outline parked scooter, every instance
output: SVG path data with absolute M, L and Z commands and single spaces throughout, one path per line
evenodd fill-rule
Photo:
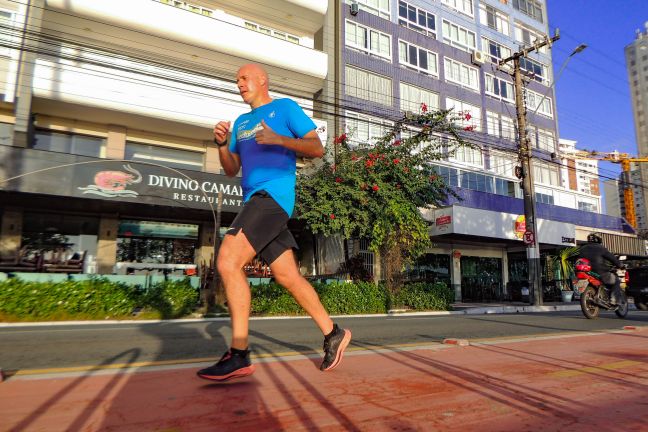
M 623 318 L 628 314 L 628 303 L 625 290 L 629 281 L 629 274 L 625 268 L 616 269 L 616 275 L 620 280 L 621 291 L 619 295 L 618 304 L 614 305 L 610 303 L 610 293 L 601 280 L 600 275 L 592 271 L 591 265 L 589 259 L 581 258 L 576 261 L 575 266 L 577 281 L 575 289 L 580 295 L 580 303 L 583 314 L 589 319 L 593 319 L 598 318 L 601 308 L 608 310 L 614 311 L 618 317 Z M 620 256 L 619 260 L 625 260 L 626 256 Z

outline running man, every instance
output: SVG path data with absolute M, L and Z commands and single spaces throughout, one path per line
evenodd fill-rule
M 221 121 L 214 127 L 214 141 L 218 148 L 221 165 L 229 177 L 235 176 L 241 167 L 244 205 L 224 237 L 217 259 L 217 267 L 224 284 L 231 319 L 232 333 L 231 347 L 215 365 L 196 372 L 200 378 L 219 381 L 248 376 L 254 372 L 248 347 L 249 319 L 251 304 L 251 293 L 243 267 L 258 254 L 269 266 L 277 282 L 287 289 L 299 304 L 313 319 L 324 335 L 324 357 L 319 370 L 330 371 L 338 365 L 351 339 L 351 331 L 339 327 L 333 323 L 314 289 L 300 273 L 293 252 L 298 245 L 286 226 L 295 204 L 296 152 L 308 157 L 318 158 L 323 156 L 324 150 L 314 123 L 292 99 L 272 99 L 269 94 L 268 74 L 257 64 L 248 64 L 238 69 L 237 84 L 242 99 L 251 107 L 251 111 L 239 116 L 230 131 L 230 122 Z

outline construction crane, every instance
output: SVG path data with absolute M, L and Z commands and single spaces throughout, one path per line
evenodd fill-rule
M 588 151 L 582 150 L 575 150 L 577 151 L 561 153 L 563 157 L 578 159 L 591 159 L 611 162 L 620 164 L 623 172 L 623 191 L 624 203 L 626 211 L 626 219 L 633 228 L 637 228 L 636 216 L 633 192 L 632 193 L 630 178 L 630 170 L 632 162 L 648 162 L 648 157 L 634 157 L 627 153 L 621 153 L 617 151 L 609 152 Z

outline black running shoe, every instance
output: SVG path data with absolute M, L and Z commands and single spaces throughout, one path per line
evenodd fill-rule
M 255 367 L 251 363 L 249 350 L 233 350 L 229 349 L 216 364 L 207 368 L 198 371 L 197 375 L 202 378 L 215 381 L 226 381 L 235 378 L 240 378 L 251 375 L 255 371 Z
M 336 367 L 340 362 L 343 356 L 344 351 L 348 345 L 351 339 L 351 331 L 347 329 L 341 329 L 335 324 L 332 332 L 325 337 L 323 346 L 324 354 L 324 358 L 320 366 L 320 371 L 329 371 Z

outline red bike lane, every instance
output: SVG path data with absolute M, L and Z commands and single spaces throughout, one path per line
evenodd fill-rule
M 269 354 L 257 362 L 257 371 L 252 377 L 221 384 L 213 384 L 195 377 L 195 367 L 173 367 L 169 369 L 126 373 L 104 371 L 100 374 L 83 373 L 70 375 L 19 375 L 0 383 L 0 431 L 240 431 L 305 430 L 328 431 L 432 431 L 436 430 L 487 431 L 648 431 L 648 326 L 633 330 L 602 333 L 472 341 L 470 346 L 444 345 L 385 347 L 364 347 L 354 343 L 339 368 L 324 374 L 315 367 L 320 359 L 275 359 Z

